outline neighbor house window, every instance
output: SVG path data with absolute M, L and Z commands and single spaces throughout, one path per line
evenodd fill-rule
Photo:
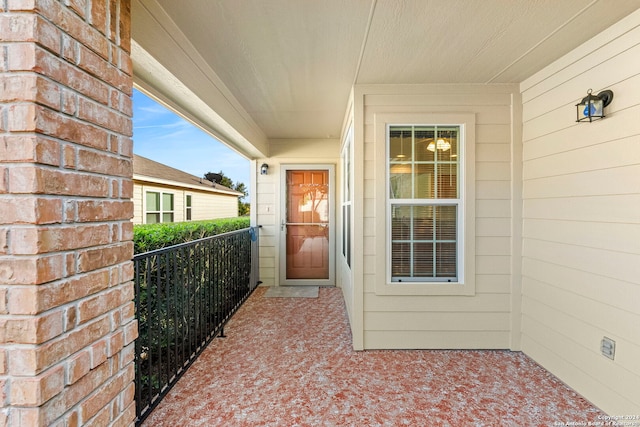
M 185 217 L 188 222 L 192 219 L 192 196 L 190 195 L 186 195 L 185 208 Z
M 458 282 L 461 261 L 461 229 L 463 208 L 460 187 L 462 146 L 460 125 L 389 125 L 388 130 L 388 194 L 387 201 L 388 217 L 390 221 L 388 242 L 391 282 Z
M 170 193 L 150 192 L 146 192 L 146 223 L 173 222 L 174 220 L 174 195 Z

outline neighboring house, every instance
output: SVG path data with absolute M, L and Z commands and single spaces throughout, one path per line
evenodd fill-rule
M 234 217 L 238 216 L 238 200 L 243 194 L 224 186 L 190 174 L 138 155 L 134 155 L 133 164 L 133 173 L 134 186 L 133 191 L 134 213 L 133 220 L 134 224 L 190 221 Z
M 77 424 L 130 425 L 133 420 L 134 341 L 137 331 L 133 305 L 131 221 L 133 214 L 131 95 L 133 83 L 252 161 L 251 222 L 260 227 L 260 279 L 265 285 L 322 284 L 339 286 L 344 294 L 355 349 L 395 348 L 508 349 L 525 353 L 610 415 L 640 414 L 640 66 L 640 0 L 440 1 L 411 0 L 227 1 L 116 0 L 86 1 L 4 1 L 0 165 L 0 320 L 4 325 L 0 355 L 0 380 L 7 409 L 0 413 L 0 424 L 45 425 Z M 595 94 L 610 88 L 615 95 L 604 120 L 576 124 L 576 106 L 591 88 Z M 604 336 L 616 341 L 613 360 L 600 352 Z

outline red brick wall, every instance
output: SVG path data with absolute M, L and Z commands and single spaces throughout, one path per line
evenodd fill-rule
M 0 425 L 23 426 L 130 425 L 135 421 L 134 396 L 134 340 L 138 334 L 133 305 L 132 232 L 132 127 L 131 116 L 132 66 L 130 58 L 130 0 L 1 0 L 0 5 L 0 397 Z

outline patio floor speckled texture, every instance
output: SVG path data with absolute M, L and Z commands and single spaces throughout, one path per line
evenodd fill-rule
M 321 288 L 318 298 L 264 298 L 265 288 L 258 288 L 225 328 L 227 338 L 214 340 L 165 398 L 144 422 L 143 426 L 491 426 L 552 426 L 594 422 L 604 414 L 522 353 L 505 351 L 353 351 L 341 289 Z

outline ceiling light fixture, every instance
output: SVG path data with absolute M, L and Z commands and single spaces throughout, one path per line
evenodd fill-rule
M 436 142 L 431 141 L 428 145 L 426 149 L 432 152 L 435 152 L 436 148 L 440 151 L 448 151 L 451 147 L 451 145 L 446 139 L 442 138 L 438 138 Z

